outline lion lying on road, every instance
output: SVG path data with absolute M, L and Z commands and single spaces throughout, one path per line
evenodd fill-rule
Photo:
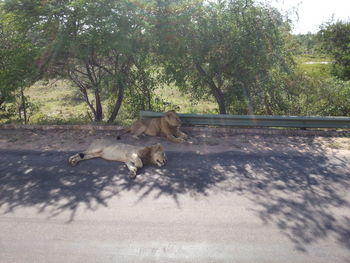
M 117 137 L 119 140 L 122 135 L 127 133 L 131 133 L 134 138 L 138 140 L 140 135 L 144 134 L 152 136 L 160 136 L 165 137 L 169 140 L 173 142 L 178 142 L 176 143 L 184 142 L 189 137 L 184 133 L 179 130 L 181 125 L 181 121 L 175 111 L 167 111 L 165 115 L 159 118 L 154 118 L 142 120 L 138 120 L 133 123 L 124 133 L 121 134 Z
M 107 160 L 124 162 L 127 166 L 130 171 L 129 175 L 131 179 L 136 177 L 137 169 L 142 167 L 147 164 L 155 164 L 160 167 L 164 165 L 166 161 L 166 157 L 163 148 L 160 144 L 154 144 L 156 145 L 142 147 L 119 143 L 115 141 L 111 140 L 104 139 L 100 139 L 92 142 L 86 151 L 79 153 L 69 157 L 69 162 L 73 167 L 80 161 L 99 157 Z

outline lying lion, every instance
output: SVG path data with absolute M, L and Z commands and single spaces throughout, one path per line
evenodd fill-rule
M 77 165 L 78 161 L 86 160 L 99 157 L 107 160 L 124 162 L 127 166 L 130 171 L 129 176 L 131 178 L 136 178 L 137 169 L 144 167 L 142 165 L 151 164 L 155 164 L 160 167 L 164 165 L 166 161 L 166 156 L 163 150 L 162 145 L 158 144 L 142 147 L 119 143 L 113 140 L 101 139 L 97 140 L 93 141 L 86 151 L 79 153 L 69 157 L 69 163 L 73 166 Z
M 181 121 L 175 111 L 172 110 L 165 113 L 165 115 L 159 118 L 154 118 L 142 120 L 138 120 L 133 123 L 126 131 L 118 136 L 117 139 L 120 139 L 121 136 L 127 133 L 131 133 L 134 139 L 138 139 L 140 135 L 144 134 L 152 136 L 160 136 L 165 137 L 170 141 L 179 143 L 184 142 L 189 137 L 184 133 L 179 130 L 181 125 Z

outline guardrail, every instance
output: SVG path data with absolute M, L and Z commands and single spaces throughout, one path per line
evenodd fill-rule
M 295 116 L 278 116 L 256 115 L 225 115 L 217 114 L 219 115 L 205 114 L 178 114 L 182 121 L 183 125 L 218 126 L 254 127 L 278 127 L 301 128 L 350 128 L 350 117 L 329 117 Z M 164 113 L 147 111 L 140 111 L 140 118 L 149 118 L 160 117 L 164 115 Z

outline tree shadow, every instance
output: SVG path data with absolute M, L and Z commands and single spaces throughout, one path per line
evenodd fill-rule
M 108 200 L 127 191 L 133 191 L 140 201 L 147 197 L 159 198 L 163 196 L 171 196 L 178 207 L 182 207 L 178 197 L 182 195 L 189 195 L 193 197 L 210 195 L 217 191 L 235 193 L 251 200 L 254 204 L 253 212 L 265 223 L 276 225 L 295 245 L 298 250 L 305 251 L 308 244 L 330 237 L 336 238 L 341 245 L 350 250 L 350 218 L 342 213 L 350 209 L 349 199 L 346 195 L 350 185 L 350 177 L 348 160 L 341 157 L 328 157 L 320 152 L 311 153 L 292 152 L 276 154 L 272 153 L 244 153 L 240 151 L 231 151 L 201 155 L 193 152 L 167 152 L 169 161 L 166 166 L 161 168 L 150 166 L 141 169 L 136 181 L 127 178 L 128 172 L 124 164 L 97 159 L 82 162 L 76 167 L 70 167 L 66 160 L 72 153 L 64 152 L 0 151 L 0 205 L 7 214 L 19 207 L 38 207 L 39 212 L 47 212 L 51 218 L 69 210 L 70 216 L 68 221 L 73 221 L 78 208 L 84 206 L 88 209 L 95 210 L 102 206 L 108 206 Z
M 11 212 L 18 207 L 29 207 L 34 206 L 38 207 L 39 212 L 48 212 L 51 218 L 65 211 L 71 211 L 69 221 L 72 221 L 77 210 L 80 205 L 85 205 L 86 209 L 96 210 L 100 205 L 107 206 L 107 200 L 118 194 L 116 185 L 121 178 L 117 174 L 127 174 L 125 167 L 116 163 L 110 163 L 101 159 L 92 160 L 77 168 L 69 166 L 67 159 L 72 153 L 57 152 L 13 151 L 0 151 L 0 206 L 5 206 L 5 213 Z

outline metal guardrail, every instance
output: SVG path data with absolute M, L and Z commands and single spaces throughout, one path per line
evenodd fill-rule
M 178 114 L 182 121 L 183 125 L 220 126 L 253 127 L 279 127 L 302 128 L 350 128 L 350 117 L 330 117 L 296 116 L 278 116 L 256 115 L 225 115 L 217 114 L 219 115 L 205 114 Z M 140 111 L 140 117 L 144 119 L 148 118 L 161 117 L 165 113 L 145 111 Z

